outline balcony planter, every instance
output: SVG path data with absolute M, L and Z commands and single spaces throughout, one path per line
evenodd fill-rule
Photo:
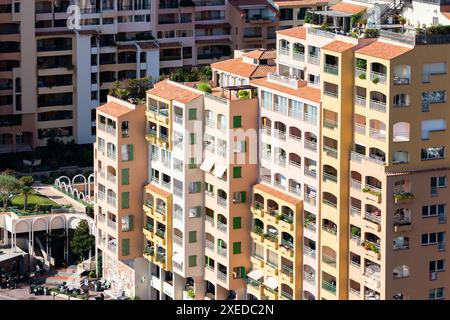
M 378 77 L 374 77 L 376 78 L 373 78 L 372 82 L 375 84 L 379 83 L 380 79 Z
M 395 204 L 402 203 L 406 202 L 414 198 L 414 196 L 412 193 L 408 192 L 398 192 L 393 194 Z
M 394 232 L 407 232 L 412 230 L 412 225 L 410 224 L 394 224 Z
M 367 193 L 372 195 L 375 196 L 375 199 L 370 199 L 380 203 L 381 201 L 381 192 L 372 190 L 369 187 L 365 187 L 360 190 L 364 193 Z
M 187 292 L 187 296 L 189 300 L 190 298 L 192 301 L 195 297 L 195 294 L 193 289 L 189 289 Z

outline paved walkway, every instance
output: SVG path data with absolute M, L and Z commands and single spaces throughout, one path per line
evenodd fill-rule
M 33 186 L 34 189 L 43 195 L 46 196 L 57 203 L 61 205 L 70 205 L 76 210 L 81 212 L 85 212 L 85 206 L 81 203 L 77 201 L 60 191 L 55 188 L 51 185 L 48 185 L 39 183 L 35 183 Z

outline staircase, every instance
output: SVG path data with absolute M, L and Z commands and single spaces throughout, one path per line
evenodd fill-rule
M 77 266 L 73 265 L 66 268 L 53 269 L 43 276 L 44 283 L 51 286 L 61 285 L 64 281 L 69 286 L 80 288 L 80 283 L 81 277 L 77 273 Z
M 392 0 L 385 8 L 381 15 L 381 19 L 382 23 L 386 23 L 390 19 L 388 18 L 392 18 L 392 23 L 394 24 L 398 23 L 397 18 L 403 11 L 404 8 L 409 6 L 413 3 L 412 2 L 411 0 Z

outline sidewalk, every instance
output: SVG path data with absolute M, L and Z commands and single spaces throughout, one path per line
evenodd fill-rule
M 56 189 L 51 185 L 47 185 L 39 183 L 37 183 L 33 185 L 34 189 L 43 195 L 61 205 L 71 205 L 76 211 L 85 212 L 85 208 L 86 208 L 83 204 L 70 197 L 62 192 Z

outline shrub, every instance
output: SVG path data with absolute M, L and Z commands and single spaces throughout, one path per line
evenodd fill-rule
M 187 292 L 187 296 L 191 299 L 194 299 L 195 298 L 195 294 L 193 289 L 189 289 Z
M 205 83 L 201 83 L 197 85 L 197 89 L 204 92 L 209 93 L 213 92 L 212 91 L 212 90 L 209 84 Z
M 379 30 L 377 29 L 366 29 L 365 32 L 364 37 L 367 38 L 377 38 L 379 34 Z
M 408 192 L 397 192 L 396 194 L 395 192 L 393 196 L 396 201 L 404 201 L 409 200 L 414 198 L 414 195 L 412 193 Z
M 379 79 L 380 78 L 376 77 L 371 81 L 375 84 L 379 83 Z
M 239 90 L 238 93 L 239 99 L 246 100 L 244 99 L 248 99 L 250 98 L 250 94 L 249 90 Z

